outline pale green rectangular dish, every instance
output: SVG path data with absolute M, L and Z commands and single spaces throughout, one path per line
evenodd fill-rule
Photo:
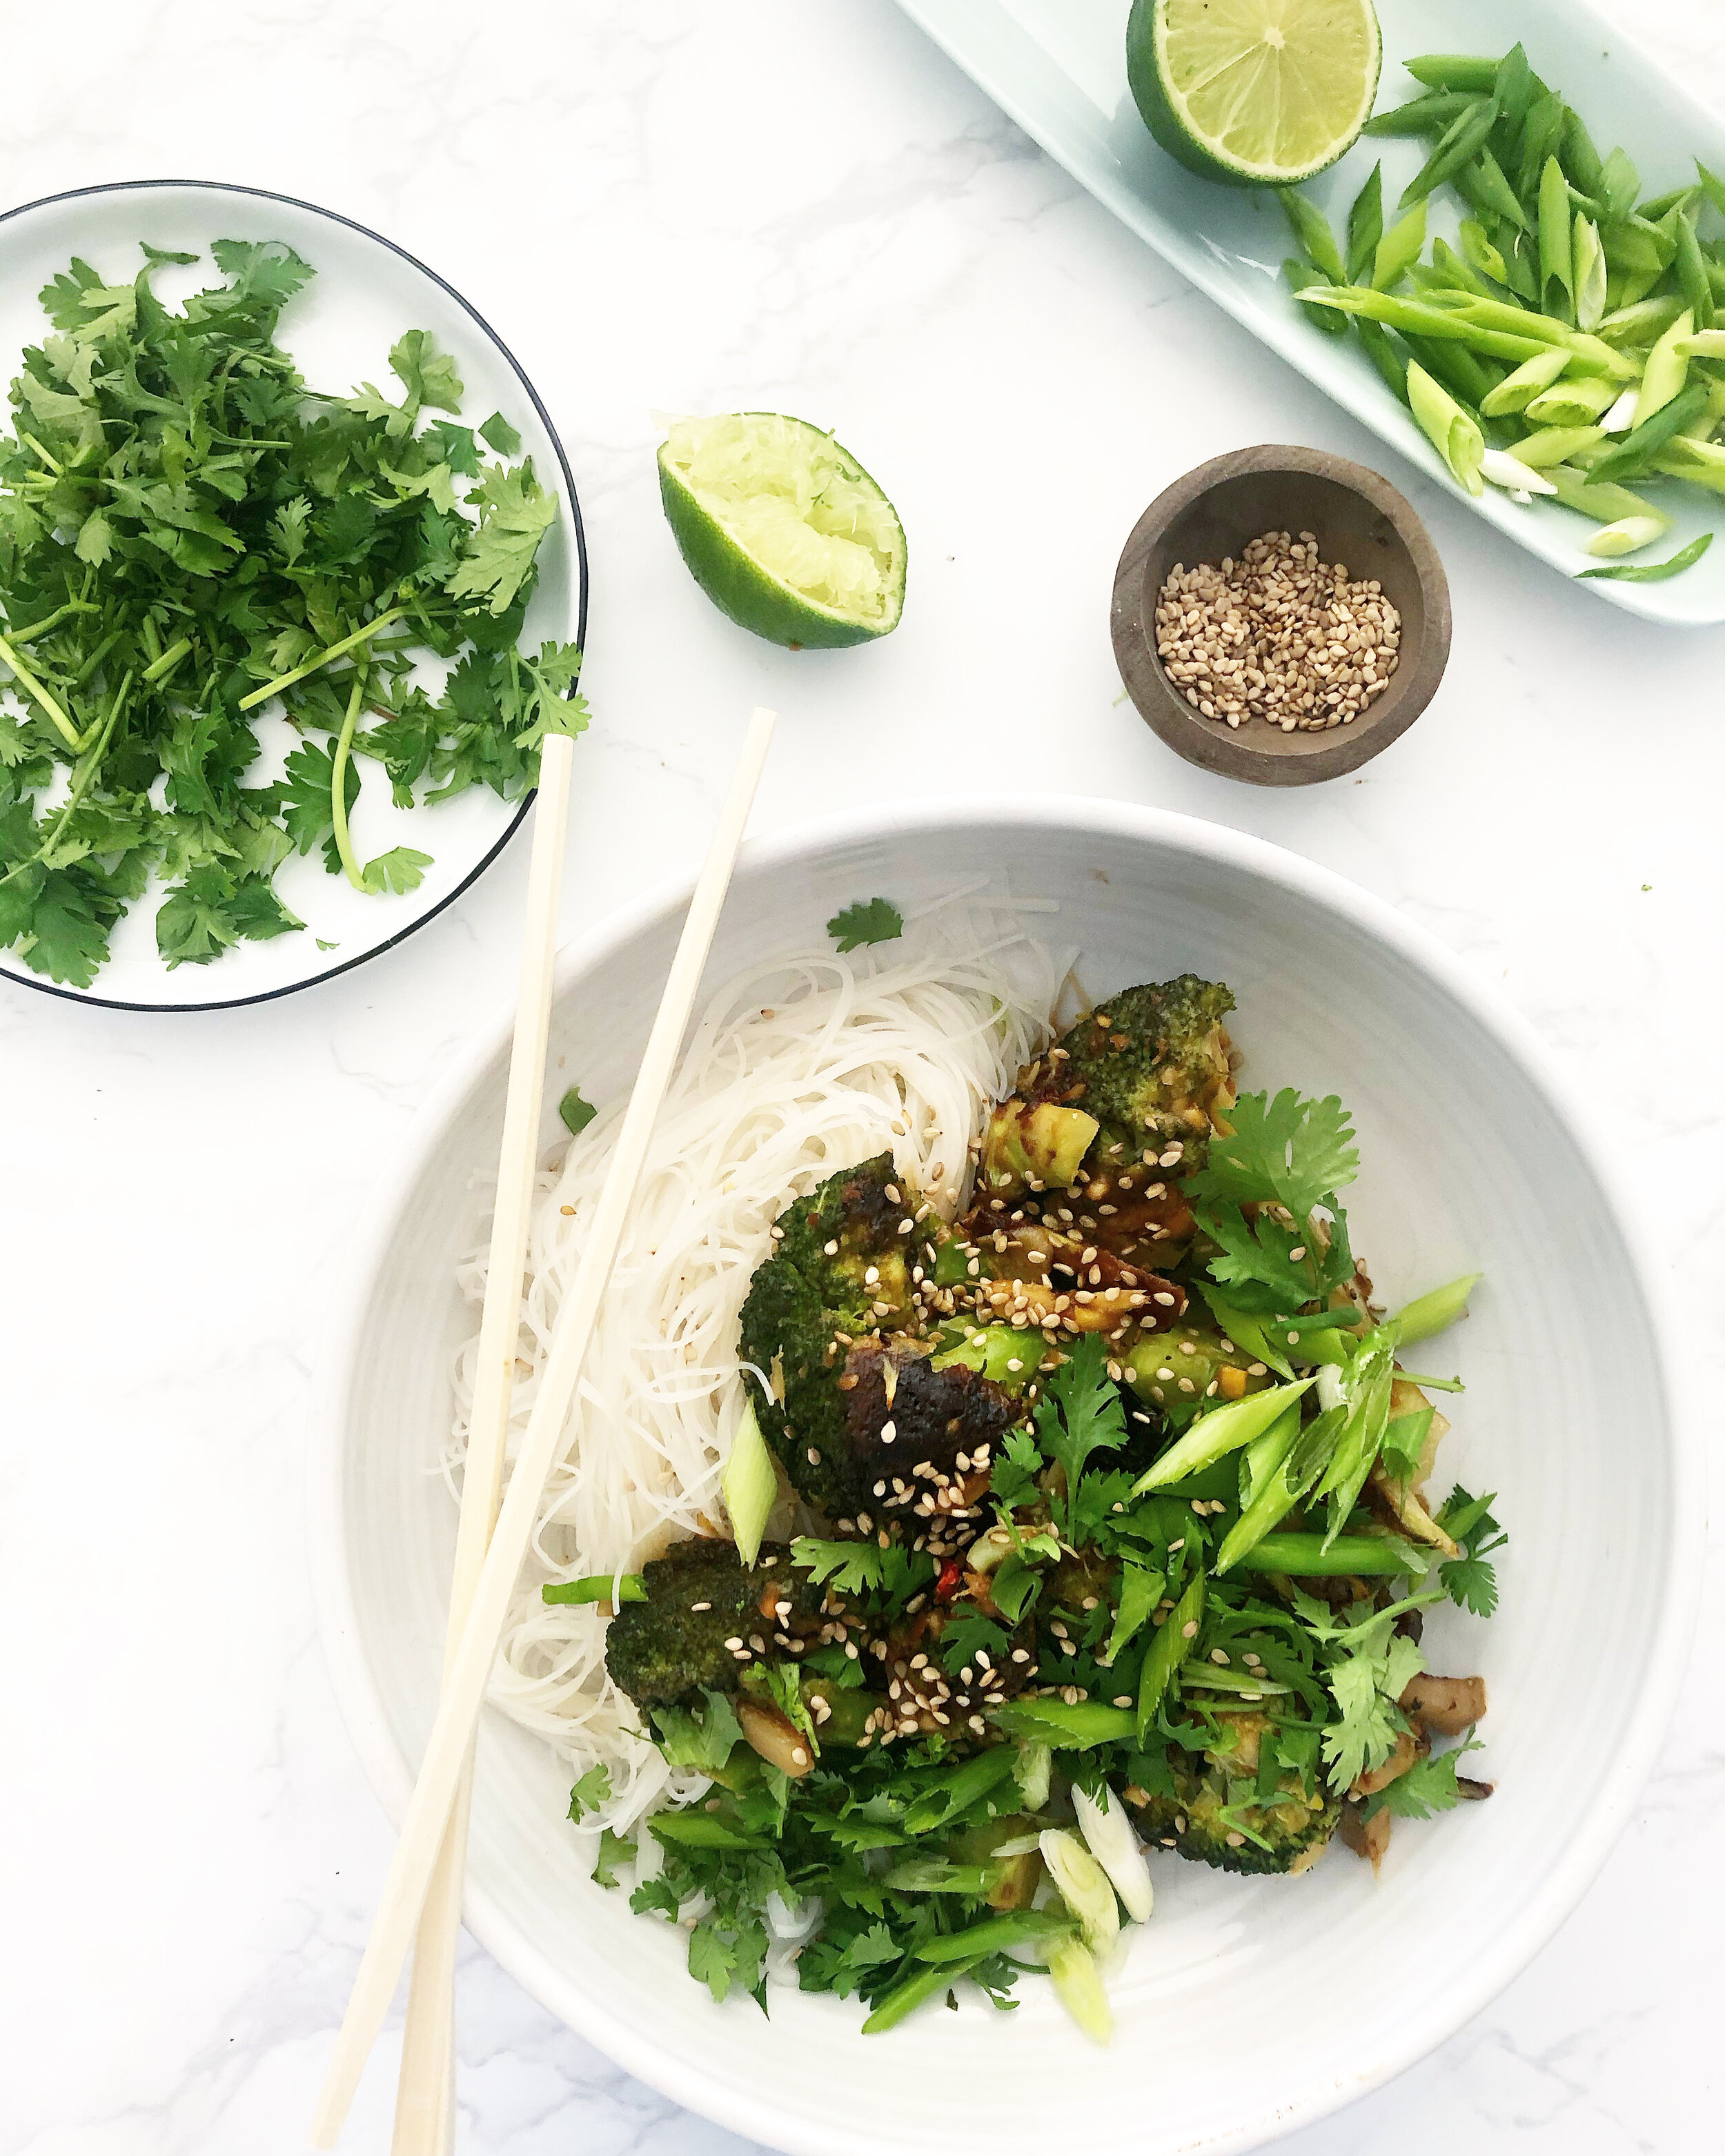
M 1304 320 L 1278 272 L 1291 246 L 1282 213 L 1271 194 L 1209 183 L 1175 164 L 1149 138 L 1127 90 L 1124 45 L 1129 0 L 900 0 L 906 13 L 1052 157 L 1197 286 L 1430 476 L 1568 578 L 1600 564 L 1581 547 L 1592 528 L 1571 512 L 1538 502 L 1522 506 L 1492 488 L 1476 500 L 1461 489 L 1356 346 L 1326 336 Z M 1377 0 L 1385 55 L 1378 110 L 1400 104 L 1420 90 L 1399 65 L 1406 56 L 1436 51 L 1498 54 L 1519 38 L 1532 66 L 1582 115 L 1602 151 L 1620 142 L 1637 164 L 1649 193 L 1694 180 L 1694 158 L 1725 167 L 1725 122 L 1692 99 L 1580 0 Z M 1579 588 L 1652 621 L 1694 627 L 1725 622 L 1725 543 L 1665 583 L 1591 580 Z M 1391 203 L 1424 160 L 1428 146 L 1415 140 L 1363 140 L 1308 190 L 1337 228 L 1374 161 L 1383 158 L 1385 200 Z M 1725 503 L 1675 484 L 1659 492 L 1675 526 L 1648 556 L 1660 558 L 1725 521 Z M 1454 234 L 1454 204 L 1434 203 L 1434 228 Z

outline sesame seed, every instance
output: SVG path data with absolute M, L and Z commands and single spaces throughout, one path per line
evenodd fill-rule
M 1188 1621 L 1182 1626 L 1182 1636 L 1190 1639 L 1195 1636 L 1199 1628 L 1196 1620 Z
M 726 1639 L 723 1644 L 726 1649 L 733 1651 L 742 1647 L 743 1642 L 742 1635 L 734 1635 Z
M 690 1605 L 691 1614 L 705 1613 L 710 1611 L 712 1606 L 710 1601 L 699 1601 Z

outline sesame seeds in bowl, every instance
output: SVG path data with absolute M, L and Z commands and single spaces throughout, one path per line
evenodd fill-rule
M 1198 468 L 1166 490 L 1139 519 L 1121 557 L 1113 593 L 1111 632 L 1123 681 L 1138 711 L 1171 748 L 1204 768 L 1259 784 L 1303 784 L 1352 772 L 1398 738 L 1431 701 L 1448 660 L 1450 613 L 1446 578 L 1426 532 L 1407 501 L 1374 472 L 1321 450 L 1267 445 L 1231 453 Z

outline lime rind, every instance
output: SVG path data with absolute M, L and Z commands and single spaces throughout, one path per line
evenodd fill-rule
M 890 502 L 871 477 L 829 434 L 804 421 L 777 413 L 737 413 L 678 421 L 659 453 L 664 508 L 686 564 L 707 595 L 739 624 L 776 643 L 793 647 L 838 647 L 873 639 L 895 628 L 902 608 L 906 552 L 903 530 Z
M 1135 0 L 1127 29 L 1127 74 L 1134 98 L 1154 138 L 1180 162 L 1206 177 L 1239 186 L 1297 185 L 1333 164 L 1357 139 L 1372 111 L 1381 66 L 1381 38 L 1371 0 Z

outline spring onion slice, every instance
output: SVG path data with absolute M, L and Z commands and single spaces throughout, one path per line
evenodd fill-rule
M 760 1430 L 752 1398 L 747 1401 L 722 1479 L 722 1494 L 742 1562 L 746 1567 L 753 1565 L 778 1494 L 777 1468 Z

